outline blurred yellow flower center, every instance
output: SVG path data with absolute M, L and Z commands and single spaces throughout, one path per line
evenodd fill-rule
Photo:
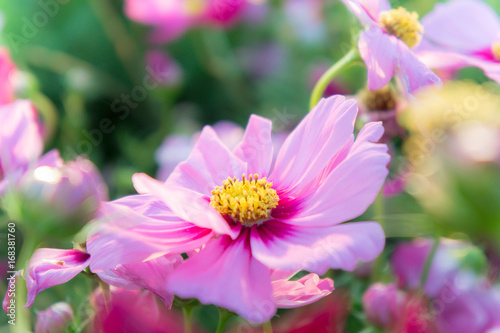
M 385 87 L 377 90 L 371 91 L 365 89 L 360 93 L 360 97 L 362 102 L 366 107 L 370 111 L 386 111 L 395 109 L 396 105 L 396 98 L 393 92 L 389 86 L 385 86 Z
M 234 177 L 223 181 L 223 186 L 218 186 L 211 192 L 212 196 L 209 204 L 216 209 L 222 215 L 233 217 L 233 221 L 238 221 L 247 226 L 253 225 L 269 217 L 271 210 L 277 206 L 280 198 L 272 187 L 273 184 L 267 181 L 265 177 L 260 179 L 257 174 L 250 175 L 248 180 L 244 174 L 241 181 Z
M 492 44 L 492 52 L 495 59 L 495 60 L 500 61 L 500 42 L 496 42 Z
M 411 48 L 417 46 L 420 42 L 424 31 L 423 27 L 419 22 L 419 15 L 415 12 L 409 12 L 400 6 L 398 9 L 393 9 L 389 11 L 382 12 L 380 15 L 380 23 L 387 33 L 395 36 L 400 39 Z
M 205 8 L 206 2 L 205 0 L 185 0 L 185 7 L 187 14 L 192 15 L 197 15 L 201 13 L 202 13 Z

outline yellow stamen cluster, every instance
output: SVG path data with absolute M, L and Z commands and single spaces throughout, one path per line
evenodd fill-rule
M 250 175 L 248 180 L 244 174 L 241 181 L 234 177 L 223 181 L 223 186 L 218 186 L 211 192 L 212 196 L 209 204 L 216 209 L 222 215 L 229 216 L 235 221 L 237 221 L 247 226 L 250 226 L 261 221 L 269 216 L 272 209 L 278 205 L 279 197 L 276 192 L 272 187 L 273 184 L 267 181 L 265 177 L 260 179 L 257 174 Z
M 390 86 L 385 86 L 385 87 L 374 91 L 364 90 L 360 93 L 361 102 L 364 104 L 369 111 L 383 111 L 394 110 L 397 102 L 396 97 Z
M 497 42 L 493 43 L 491 48 L 493 55 L 495 59 L 495 60 L 500 61 L 500 42 Z
M 411 48 L 417 46 L 420 42 L 424 31 L 423 27 L 419 22 L 419 15 L 415 12 L 409 12 L 400 6 L 399 8 L 383 12 L 380 15 L 380 23 L 387 33 L 395 36 L 400 39 Z

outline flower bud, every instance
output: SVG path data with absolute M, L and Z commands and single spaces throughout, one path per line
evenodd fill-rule
M 400 307 L 404 300 L 404 296 L 397 288 L 395 284 L 390 284 L 386 285 L 381 283 L 375 283 L 365 293 L 363 296 L 363 304 L 366 315 L 370 322 L 379 327 L 388 328 L 396 322 L 399 316 L 400 311 Z
M 33 168 L 20 180 L 19 192 L 23 221 L 32 227 L 46 234 L 50 233 L 58 235 L 70 235 L 77 232 L 83 225 L 93 218 L 94 214 L 100 206 L 100 202 L 107 199 L 107 188 L 94 164 L 83 158 L 64 164 L 60 159 L 54 163 Z
M 35 333 L 61 333 L 65 332 L 72 322 L 74 317 L 73 312 L 71 308 L 68 304 L 63 302 L 58 303 L 54 304 L 44 311 L 39 312 L 37 315 L 35 327 Z

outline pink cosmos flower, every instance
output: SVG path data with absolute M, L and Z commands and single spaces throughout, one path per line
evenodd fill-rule
M 425 33 L 422 45 L 417 50 L 419 58 L 429 67 L 449 70 L 453 70 L 469 66 L 477 67 L 483 70 L 486 75 L 495 81 L 500 82 L 500 19 L 498 15 L 486 2 L 479 0 L 455 0 L 437 4 L 434 10 L 425 16 L 422 20 Z
M 412 49 L 419 44 L 423 33 L 422 27 L 418 21 L 418 14 L 407 12 L 405 8 L 392 9 L 388 0 L 342 0 L 367 29 L 361 33 L 358 44 L 360 54 L 367 67 L 368 75 L 368 89 L 373 90 L 380 89 L 387 85 L 395 74 L 404 90 L 411 93 L 424 86 L 441 83 L 441 79 L 416 57 Z
M 71 324 L 74 318 L 74 315 L 70 305 L 64 302 L 61 302 L 54 304 L 47 309 L 43 311 L 38 312 L 36 318 L 35 329 L 35 333 L 62 333 L 67 332 L 67 330 Z
M 109 204 L 100 227 L 89 239 L 87 249 L 91 255 L 90 268 L 96 274 L 122 264 L 139 262 L 168 253 L 189 253 L 189 257 L 167 277 L 166 289 L 181 298 L 197 298 L 204 304 L 214 304 L 228 309 L 253 322 L 265 322 L 275 314 L 277 305 L 274 297 L 271 273 L 273 269 L 286 270 L 306 270 L 322 275 L 330 268 L 353 270 L 358 260 L 369 261 L 377 257 L 384 247 L 385 239 L 382 228 L 376 222 L 341 223 L 361 215 L 373 201 L 380 189 L 388 172 L 386 165 L 390 160 L 386 145 L 376 143 L 383 133 L 381 123 L 369 123 L 361 130 L 355 142 L 353 132 L 357 109 L 356 103 L 341 96 L 334 96 L 319 103 L 289 135 L 274 162 L 270 120 L 253 115 L 249 120 L 242 142 L 232 151 L 228 150 L 209 125 L 204 128 L 189 158 L 178 166 L 164 184 L 143 174 L 133 175 L 135 189 L 141 194 Z
M 38 113 L 32 104 L 26 100 L 19 100 L 10 104 L 0 105 L 0 122 L 2 126 L 0 129 L 0 195 L 4 193 L 9 184 L 15 184 L 24 173 L 28 170 L 30 166 L 34 165 L 41 156 L 43 149 L 43 142 L 42 125 L 38 116 Z M 49 156 L 45 156 L 49 159 L 54 159 Z
M 201 26 L 227 26 L 232 24 L 240 18 L 246 8 L 250 6 L 256 6 L 245 0 L 125 0 L 125 14 L 133 20 L 155 27 L 151 37 L 153 42 L 157 43 L 168 42 L 178 38 L 188 30 L 194 27 Z
M 14 100 L 14 87 L 12 83 L 12 75 L 16 70 L 16 66 L 12 61 L 8 49 L 4 47 L 0 47 L 0 82 L 2 82 L 2 88 L 0 91 L 0 105 L 7 104 Z

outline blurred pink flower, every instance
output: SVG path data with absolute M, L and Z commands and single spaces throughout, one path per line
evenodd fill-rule
M 304 269 L 322 275 L 330 268 L 353 270 L 357 260 L 370 261 L 377 257 L 384 247 L 385 239 L 382 228 L 375 222 L 342 223 L 362 214 L 374 200 L 388 173 L 386 166 L 390 159 L 385 145 L 375 143 L 384 134 L 380 123 L 367 123 L 354 142 L 353 130 L 357 109 L 356 101 L 334 96 L 319 103 L 286 139 L 271 170 L 273 162 L 273 143 L 271 137 L 271 121 L 257 116 L 251 116 L 242 141 L 233 151 L 228 150 L 210 126 L 205 127 L 188 159 L 177 167 L 164 184 L 143 174 L 134 174 L 133 181 L 137 191 L 143 195 L 129 197 L 122 205 L 109 204 L 100 229 L 92 236 L 88 248 L 91 254 L 90 269 L 96 273 L 110 269 L 124 262 L 138 262 L 165 253 L 191 253 L 189 257 L 167 277 L 167 290 L 183 298 L 197 298 L 204 304 L 214 304 L 230 310 L 253 322 L 265 322 L 275 314 L 277 305 L 273 295 L 271 269 L 294 270 Z
M 106 308 L 100 287 L 91 296 L 91 303 L 94 309 L 95 315 L 93 319 L 91 333 L 124 333 L 122 332 L 137 333 L 143 332 L 152 333 L 184 333 L 182 315 L 176 310 L 168 310 L 158 302 L 153 294 L 147 291 L 133 290 L 128 290 L 111 287 L 111 301 Z M 192 332 L 201 332 L 198 328 L 194 327 Z
M 23 200 L 23 206 L 31 208 L 52 217 L 52 224 L 58 228 L 65 223 L 64 231 L 71 232 L 70 229 L 78 231 L 78 229 L 93 218 L 102 201 L 108 200 L 108 190 L 96 166 L 89 160 L 79 157 L 74 161 L 64 163 L 55 150 L 52 154 L 57 157 L 47 165 L 40 165 L 41 159 L 37 165 L 25 173 L 19 182 L 18 190 Z
M 183 78 L 183 73 L 182 69 L 176 60 L 167 53 L 163 51 L 159 50 L 149 50 L 146 55 L 146 63 L 156 74 L 159 79 L 159 83 L 163 86 L 169 87 L 178 86 L 182 82 Z
M 42 126 L 37 111 L 29 101 L 25 100 L 19 100 L 10 104 L 0 105 L 0 122 L 2 126 L 0 129 L 0 195 L 4 193 L 8 185 L 16 184 L 19 179 L 29 168 L 35 164 L 42 154 L 43 148 L 43 139 Z
M 64 302 L 60 302 L 50 306 L 49 308 L 43 311 L 38 312 L 36 318 L 35 329 L 35 333 L 62 333 L 67 332 L 67 330 L 71 324 L 74 318 L 74 315 L 70 305 Z
M 456 241 L 441 239 L 440 243 L 432 263 L 424 290 L 425 294 L 429 300 L 428 310 L 413 318 L 413 322 L 418 323 L 433 320 L 439 332 L 446 333 L 462 332 L 475 333 L 485 332 L 494 328 L 497 323 L 500 306 L 500 286 L 492 286 L 474 272 L 463 268 L 459 258 L 470 251 L 470 246 L 464 243 Z M 401 286 L 411 289 L 418 289 L 423 267 L 432 246 L 431 241 L 419 239 L 411 243 L 398 245 L 392 258 L 392 265 Z
M 398 290 L 396 285 L 392 284 L 387 285 L 380 283 L 375 283 L 369 287 L 363 296 L 363 303 L 364 311 L 369 321 L 379 327 L 388 329 L 394 326 L 401 313 L 401 307 L 403 304 L 405 296 L 402 292 Z
M 125 14 L 133 20 L 155 27 L 151 38 L 153 42 L 158 43 L 169 42 L 181 36 L 188 30 L 194 27 L 203 26 L 227 26 L 232 24 L 240 18 L 248 7 L 257 5 L 253 4 L 246 0 L 125 0 Z
M 318 44 L 324 42 L 327 36 L 327 30 L 324 21 L 324 12 L 323 8 L 324 2 L 323 0 L 287 0 L 284 4 L 284 10 L 289 26 L 287 30 L 305 44 Z
M 404 90 L 412 93 L 422 87 L 442 83 L 437 75 L 419 60 L 412 50 L 419 44 L 424 30 L 419 23 L 417 14 L 408 12 L 404 8 L 392 9 L 388 0 L 342 0 L 351 11 L 355 14 L 362 24 L 368 27 L 360 36 L 358 44 L 360 54 L 367 67 L 368 75 L 368 89 L 373 90 L 381 89 L 389 83 L 393 76 L 397 77 Z
M 4 47 L 0 47 L 0 82 L 2 82 L 2 88 L 0 91 L 0 105 L 11 103 L 14 99 L 14 87 L 12 81 L 12 76 L 17 69 L 14 63 L 12 61 L 8 49 Z
M 425 31 L 423 42 L 416 51 L 420 59 L 429 67 L 450 70 L 454 70 L 464 67 L 471 66 L 481 68 L 487 76 L 500 83 L 500 19 L 498 15 L 486 2 L 479 0 L 455 0 L 444 3 L 438 3 L 435 8 L 421 20 Z

